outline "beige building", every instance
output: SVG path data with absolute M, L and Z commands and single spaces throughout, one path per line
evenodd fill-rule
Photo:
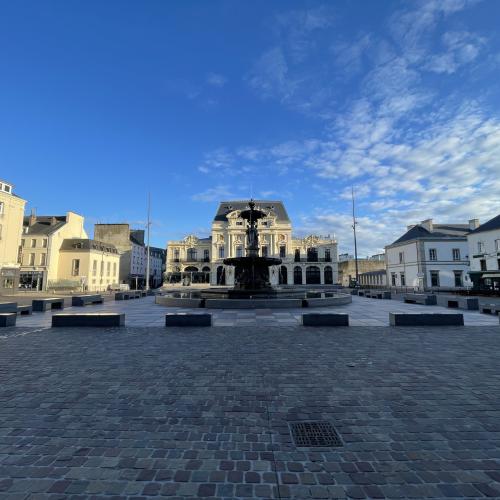
M 57 279 L 58 288 L 77 289 L 84 291 L 104 291 L 110 288 L 117 288 L 119 277 L 120 256 L 116 248 L 112 245 L 88 239 L 73 238 L 64 240 L 59 252 L 58 270 Z
M 339 256 L 338 270 L 339 274 L 339 283 L 346 287 L 351 286 L 356 279 L 356 263 L 354 258 L 350 255 L 343 255 Z M 364 258 L 358 258 L 358 274 L 359 276 L 368 272 L 386 270 L 386 266 L 384 254 L 378 254 L 373 256 Z
M 266 212 L 268 216 L 258 221 L 260 255 L 281 258 L 283 263 L 279 266 L 273 266 L 270 271 L 270 282 L 275 285 L 282 284 L 336 284 L 338 280 L 337 271 L 337 243 L 335 238 L 312 235 L 305 238 L 293 238 L 292 233 L 292 225 L 283 203 L 279 201 L 256 201 L 257 208 Z M 211 237 L 207 238 L 198 238 L 192 234 L 181 241 L 168 241 L 165 283 L 173 283 L 181 281 L 204 282 L 214 285 L 225 285 L 232 286 L 234 282 L 233 267 L 223 265 L 224 258 L 244 256 L 247 244 L 245 222 L 240 216 L 241 211 L 247 208 L 248 201 L 229 201 L 220 203 L 212 223 Z
M 65 239 L 76 238 L 87 239 L 87 234 L 84 228 L 84 217 L 72 212 L 68 212 L 63 216 L 37 216 L 33 213 L 29 216 L 25 217 L 21 245 L 20 263 L 21 261 L 20 284 L 22 288 L 41 290 L 45 290 L 58 287 L 59 274 L 58 270 L 60 249 Z
M 7 293 L 15 291 L 18 287 L 20 271 L 19 259 L 21 236 L 23 225 L 24 210 L 26 201 L 20 198 L 13 193 L 13 185 L 0 180 L 0 293 Z

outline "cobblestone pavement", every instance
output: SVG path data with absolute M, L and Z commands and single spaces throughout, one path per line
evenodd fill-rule
M 356 327 L 335 329 L 263 326 L 256 328 L 169 329 L 161 328 L 84 329 L 4 328 L 0 342 L 0 499 L 181 498 L 197 497 L 210 498 L 500 498 L 500 327 L 418 328 Z M 339 448 L 295 448 L 289 433 L 288 423 L 305 420 L 326 420 L 335 425 L 345 445 Z
M 154 304 L 154 297 L 149 297 L 128 301 L 116 301 L 112 300 L 102 305 L 82 307 L 68 307 L 63 311 L 68 312 L 74 311 L 78 312 L 105 311 L 122 312 L 126 313 L 126 324 L 130 326 L 164 326 L 165 322 L 164 316 L 168 312 L 210 312 L 213 316 L 213 322 L 215 326 L 259 326 L 266 325 L 292 326 L 299 325 L 303 312 L 340 312 L 350 314 L 350 324 L 354 326 L 389 326 L 389 312 L 419 312 L 448 313 L 459 312 L 463 314 L 466 325 L 499 325 L 499 317 L 481 314 L 477 311 L 452 310 L 439 306 L 426 306 L 415 304 L 406 304 L 397 300 L 380 300 L 354 296 L 352 304 L 325 308 L 301 309 L 273 309 L 241 310 L 194 309 L 168 308 Z M 17 324 L 22 327 L 32 326 L 37 327 L 43 326 L 47 327 L 51 325 L 51 312 L 45 313 L 35 313 L 31 316 L 18 317 Z

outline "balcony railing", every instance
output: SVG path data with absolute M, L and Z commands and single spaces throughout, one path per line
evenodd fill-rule
M 173 259 L 169 262 L 178 263 L 183 262 L 188 263 L 201 262 L 199 263 L 206 262 L 210 262 L 210 258 L 189 258 L 189 257 L 184 259 L 176 258 Z
M 331 257 L 314 257 L 300 258 L 296 258 L 296 257 L 292 260 L 295 262 L 332 262 L 332 261 Z

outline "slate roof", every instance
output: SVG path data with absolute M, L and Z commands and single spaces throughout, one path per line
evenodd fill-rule
M 497 216 L 493 218 L 481 225 L 477 228 L 468 234 L 472 234 L 489 231 L 497 229 L 500 229 L 500 215 L 497 215 Z
M 101 242 L 96 240 L 76 238 L 70 238 L 68 239 L 64 239 L 60 249 L 62 251 L 89 250 L 96 250 L 101 252 L 104 251 L 110 253 L 118 253 L 117 249 L 113 244 Z
M 418 224 L 409 229 L 406 233 L 396 240 L 389 246 L 398 244 L 407 241 L 424 238 L 427 239 L 443 239 L 464 238 L 468 232 L 469 227 L 468 224 L 433 224 L 433 230 L 429 231 L 424 227 L 422 225 Z
M 242 210 L 247 209 L 249 200 L 235 200 L 231 201 L 224 201 L 220 203 L 216 214 L 213 221 L 220 221 L 227 222 L 227 214 L 235 210 Z M 260 208 L 264 210 L 272 209 L 276 216 L 278 222 L 290 223 L 290 219 L 284 206 L 283 202 L 279 201 L 263 200 L 254 200 L 256 204 L 256 208 Z
M 36 221 L 33 225 L 29 226 L 30 216 L 25 216 L 23 220 L 23 224 L 25 232 L 23 230 L 23 234 L 32 235 L 48 235 L 54 232 L 60 228 L 66 223 L 67 219 L 65 215 L 63 216 L 37 216 Z

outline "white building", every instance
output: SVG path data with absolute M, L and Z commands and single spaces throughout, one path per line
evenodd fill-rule
M 268 216 L 258 221 L 260 255 L 281 258 L 283 263 L 279 266 L 273 266 L 270 270 L 270 284 L 334 284 L 338 283 L 337 243 L 335 238 L 312 235 L 305 238 L 292 238 L 292 225 L 282 201 L 256 201 L 257 208 L 266 212 Z M 208 282 L 214 285 L 225 285 L 232 286 L 234 282 L 234 268 L 223 264 L 224 258 L 244 256 L 246 245 L 246 223 L 240 216 L 241 211 L 248 207 L 248 201 L 228 201 L 220 203 L 212 223 L 211 237 L 201 239 L 191 235 L 180 241 L 168 241 L 165 283 L 178 282 L 185 279 L 195 282 Z
M 165 265 L 166 251 L 163 249 L 154 247 L 150 247 L 150 274 L 150 281 L 149 283 L 151 288 L 156 288 L 161 286 L 163 281 L 163 276 L 165 269 Z
M 467 235 L 470 261 L 470 271 L 469 273 L 475 289 L 489 289 L 500 290 L 500 214 L 487 222 L 479 226 L 479 221 L 477 221 L 477 227 Z
M 390 245 L 386 246 L 387 284 L 391 287 L 408 287 L 422 290 L 460 288 L 470 287 L 471 283 L 468 276 L 469 266 L 469 254 L 466 236 L 470 229 L 474 229 L 476 223 L 473 219 L 469 224 L 434 224 L 431 218 L 416 225 L 409 226 L 407 232 Z

